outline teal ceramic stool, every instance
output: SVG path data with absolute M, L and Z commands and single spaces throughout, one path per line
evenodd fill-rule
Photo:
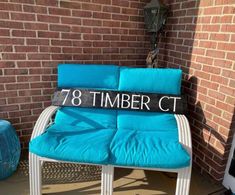
M 4 120 L 0 120 L 0 180 L 5 178 L 11 175 L 16 169 L 19 162 L 21 148 L 20 147 L 20 143 L 18 138 L 16 134 L 16 132 L 14 128 L 8 121 Z

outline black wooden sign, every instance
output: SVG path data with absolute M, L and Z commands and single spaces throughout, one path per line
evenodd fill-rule
M 128 110 L 142 111 L 157 112 L 163 112 L 181 114 L 185 114 L 187 106 L 185 99 L 180 96 L 165 95 L 161 94 L 145 93 L 134 92 L 105 90 L 89 89 L 61 89 L 56 91 L 53 98 L 52 103 L 53 105 L 62 106 L 71 106 L 91 108 L 119 109 Z

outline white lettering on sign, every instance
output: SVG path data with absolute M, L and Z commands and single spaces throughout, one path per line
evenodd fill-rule
M 100 92 L 92 91 L 90 91 L 91 95 L 93 92 L 93 104 L 91 105 L 96 106 L 96 94 L 100 94 Z
M 80 98 L 82 94 L 80 90 L 74 90 L 72 94 L 73 96 L 73 98 L 71 100 L 72 105 L 77 106 L 81 105 L 82 102 Z M 77 103 L 74 102 L 77 100 Z
M 69 106 L 93 107 L 106 108 L 118 108 L 123 109 L 142 110 L 151 111 L 174 112 L 178 112 L 182 113 L 184 111 L 182 107 L 181 97 L 176 96 L 148 94 L 142 94 L 144 93 L 139 94 L 128 92 L 107 91 L 100 90 L 102 91 L 92 91 L 80 89 L 61 89 L 61 91 L 57 92 L 54 97 L 54 101 L 56 105 Z
M 115 104 L 116 102 L 117 104 L 117 108 L 119 108 L 119 98 L 120 94 L 117 94 L 112 103 L 109 93 L 106 93 L 105 103 L 105 107 L 108 107 L 108 101 L 111 108 L 113 108 Z
M 169 97 L 168 96 L 164 96 L 160 98 L 159 102 L 159 106 L 160 110 L 162 110 L 164 112 L 170 111 L 169 110 L 169 108 L 164 110 L 165 109 L 163 109 L 161 103 L 162 105 L 162 100 L 166 98 L 169 99 Z
M 132 95 L 131 104 L 131 109 L 141 109 L 139 107 L 135 107 L 134 104 L 138 104 L 137 105 L 139 104 L 139 100 L 136 100 L 137 97 L 140 97 L 140 95 L 136 95 L 134 94 Z
M 169 111 L 169 107 L 168 109 L 163 109 L 162 107 L 162 103 L 163 99 L 169 99 L 167 100 L 173 99 L 174 100 L 173 103 L 173 112 L 177 111 L 176 110 L 176 104 L 177 102 L 175 101 L 182 99 L 179 97 L 174 97 L 164 96 L 160 98 L 159 102 L 159 106 L 160 110 L 163 110 L 161 111 L 165 112 Z
M 130 106 L 130 96 L 128 94 L 124 94 L 124 92 L 121 97 L 121 108 L 129 108 Z M 126 101 L 127 106 L 124 106 L 124 104 Z M 125 98 L 126 96 L 126 100 Z
M 66 102 L 70 92 L 70 89 L 62 89 L 61 91 L 62 95 L 64 93 L 66 93 L 66 95 L 62 103 L 62 105 L 65 105 Z
M 176 101 L 182 99 L 179 97 L 172 97 L 169 99 L 174 99 L 174 103 L 173 106 L 174 104 L 173 111 L 174 113 L 176 110 Z
M 150 109 L 147 104 L 150 102 L 150 97 L 146 95 L 142 95 L 141 98 L 141 108 L 142 110 L 144 105 L 147 109 L 147 110 L 151 110 Z M 144 101 L 145 98 L 147 101 Z

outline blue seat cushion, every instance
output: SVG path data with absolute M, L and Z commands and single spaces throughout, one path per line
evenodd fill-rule
M 95 128 L 99 129 L 104 128 L 116 128 L 117 119 L 116 115 L 117 111 L 115 110 L 109 110 L 99 109 L 87 108 L 67 107 L 62 107 L 57 111 L 55 119 L 55 123 L 58 124 L 65 125 L 63 124 L 75 126 L 82 128 L 86 128 L 90 129 L 90 128 L 94 129 Z
M 82 88 L 103 89 L 110 90 L 108 89 L 116 90 L 118 89 L 119 79 L 119 67 L 112 65 L 95 65 L 73 64 L 59 64 L 58 67 L 58 88 Z M 98 128 L 96 129 L 105 128 L 116 128 L 117 119 L 116 114 L 116 110 L 95 109 L 89 108 L 63 107 L 56 114 L 55 123 L 60 124 L 65 124 L 77 126 L 83 128 Z
M 168 131 L 142 131 L 127 129 L 118 129 L 113 139 L 110 147 L 111 151 L 110 158 L 111 164 L 114 164 L 124 166 L 142 167 L 161 168 L 172 169 L 177 168 L 181 168 L 189 166 L 190 162 L 190 157 L 182 146 L 177 139 L 177 134 L 173 131 L 174 132 Z
M 29 148 L 30 152 L 40 156 L 64 161 L 91 163 L 94 164 L 107 164 L 109 157 L 109 147 L 112 139 L 116 131 L 115 129 L 89 129 L 66 125 L 55 124 L 50 126 L 45 133 L 37 137 L 30 142 Z

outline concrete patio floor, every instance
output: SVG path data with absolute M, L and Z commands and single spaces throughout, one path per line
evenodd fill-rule
M 48 163 L 44 165 L 43 174 L 43 195 L 100 195 L 100 167 L 96 166 L 86 166 L 70 164 Z M 114 190 L 114 195 L 174 195 L 176 176 L 176 174 L 171 174 L 160 172 L 138 170 L 124 169 L 119 168 L 115 169 Z M 22 161 L 17 171 L 10 177 L 4 180 L 0 181 L 0 195 L 29 195 L 28 165 L 28 161 Z M 224 190 L 223 186 L 213 182 L 209 179 L 202 176 L 195 170 L 193 170 L 190 195 L 222 195 Z

